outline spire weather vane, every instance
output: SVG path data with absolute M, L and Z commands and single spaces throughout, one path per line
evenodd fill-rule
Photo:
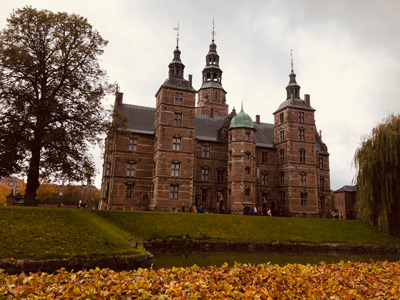
M 176 39 L 177 43 L 177 47 L 179 47 L 178 43 L 179 45 L 179 23 L 178 21 L 178 26 L 173 28 L 175 29 L 174 30 L 178 31 L 177 32 L 177 37 Z
M 293 54 L 292 47 L 290 52 L 291 60 L 291 72 L 293 72 L 293 65 L 294 67 L 293 58 Z
M 214 42 L 215 34 L 215 22 L 213 17 L 212 23 L 213 27 L 212 34 L 212 42 Z

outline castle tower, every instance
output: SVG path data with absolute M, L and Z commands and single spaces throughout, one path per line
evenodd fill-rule
M 282 207 L 293 216 L 312 217 L 318 217 L 319 208 L 318 205 L 318 180 L 316 138 L 316 132 L 314 114 L 315 110 L 310 105 L 310 99 L 309 95 L 304 95 L 304 100 L 300 98 L 300 87 L 296 81 L 296 75 L 293 69 L 293 59 L 291 65 L 290 81 L 286 88 L 287 94 L 286 101 L 283 102 L 274 113 L 274 144 L 276 145 L 279 162 L 278 167 L 279 194 L 278 199 Z
M 150 205 L 150 210 L 169 211 L 173 211 L 180 210 L 183 203 L 187 208 L 191 204 L 193 198 L 194 158 L 194 152 L 195 104 L 196 91 L 192 86 L 192 77 L 190 74 L 188 80 L 184 80 L 184 65 L 181 60 L 178 42 L 180 37 L 178 32 L 177 44 L 172 62 L 169 65 L 168 77 L 156 93 L 156 105 L 154 131 L 155 136 L 154 155 L 154 162 L 152 190 Z
M 226 103 L 226 92 L 222 86 L 222 71 L 219 66 L 219 56 L 216 49 L 217 47 L 214 41 L 214 24 L 213 26 L 212 42 L 209 47 L 209 51 L 206 57 L 206 65 L 202 72 L 202 85 L 198 92 L 198 100 L 196 110 L 196 114 L 204 114 L 212 116 L 219 116 L 224 117 L 228 115 L 228 106 Z
M 246 208 L 254 207 L 256 202 L 256 191 L 255 187 L 256 177 L 256 159 L 255 134 L 256 130 L 249 115 L 244 112 L 242 107 L 241 111 L 231 120 L 230 126 L 228 132 L 228 185 L 227 208 L 229 213 L 236 214 L 242 214 Z

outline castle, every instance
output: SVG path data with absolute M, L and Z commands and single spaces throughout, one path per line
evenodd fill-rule
M 292 66 L 289 83 L 286 87 L 286 97 L 274 113 L 274 124 L 262 123 L 258 114 L 254 120 L 241 109 L 238 113 L 234 109 L 229 113 L 225 90 L 222 85 L 222 71 L 219 65 L 219 55 L 213 38 L 206 56 L 206 65 L 202 72 L 202 85 L 198 91 L 192 85 L 192 75 L 184 79 L 184 65 L 180 59 L 181 52 L 177 43 L 172 62 L 168 65 L 168 77 L 156 93 L 155 108 L 123 103 L 123 94 L 116 91 L 115 108 L 129 120 L 123 136 L 107 136 L 104 158 L 101 194 L 103 208 L 112 209 L 170 211 L 181 211 L 182 207 L 201 206 L 204 212 L 239 214 L 246 214 L 254 207 L 261 207 L 264 212 L 270 208 L 273 215 L 304 217 L 325 217 L 329 209 L 330 191 L 329 152 L 316 128 L 314 115 L 315 109 L 311 107 L 309 94 L 300 99 L 300 89 Z

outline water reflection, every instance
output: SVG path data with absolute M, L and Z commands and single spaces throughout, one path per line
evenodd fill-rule
M 301 252 L 283 252 L 279 253 L 275 252 L 220 252 L 216 251 L 208 252 L 199 251 L 187 252 L 167 252 L 153 249 L 152 253 L 155 255 L 155 269 L 176 267 L 189 267 L 195 265 L 202 267 L 206 267 L 214 265 L 219 266 L 226 262 L 232 267 L 235 262 L 242 263 L 252 264 L 269 263 L 283 265 L 290 263 L 311 264 L 318 264 L 322 261 L 329 263 L 336 263 L 342 261 L 356 261 L 360 262 L 381 261 L 395 261 L 400 260 L 400 254 L 363 254 L 339 253 L 335 252 L 329 253 Z

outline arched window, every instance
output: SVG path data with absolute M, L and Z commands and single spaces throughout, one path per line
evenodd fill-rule
M 172 150 L 176 151 L 180 151 L 181 149 L 181 137 L 176 135 L 176 136 L 173 137 L 172 146 Z
M 301 128 L 299 130 L 299 141 L 305 141 L 305 129 Z
M 130 182 L 129 182 L 125 184 L 125 198 L 133 198 L 134 192 L 133 194 L 134 190 L 134 183 Z
M 127 161 L 126 172 L 126 176 L 129 177 L 133 177 L 135 176 L 135 172 L 136 166 L 134 161 L 129 161 L 128 163 Z
M 207 167 L 203 167 L 201 170 L 201 180 L 204 181 L 209 181 L 209 168 Z
M 261 185 L 263 186 L 267 186 L 268 184 L 268 173 L 264 172 L 263 171 L 262 176 Z
M 280 151 L 280 161 L 282 164 L 285 160 L 284 152 L 285 152 L 282 148 Z
M 307 173 L 303 172 L 301 173 L 300 174 L 300 185 L 302 186 L 306 186 L 306 174 Z
M 245 167 L 245 173 L 246 175 L 250 175 L 251 168 L 249 167 Z
M 179 185 L 174 183 L 170 185 L 170 199 L 178 199 L 179 189 Z
M 301 195 L 301 206 L 307 206 L 307 196 L 308 196 L 306 192 L 302 192 Z
M 247 160 L 250 160 L 251 154 L 250 152 L 246 152 L 245 155 Z
M 299 159 L 300 163 L 305 163 L 306 161 L 306 150 L 302 149 L 300 149 L 299 152 Z
M 175 161 L 173 163 L 172 161 L 171 168 L 171 176 L 174 177 L 179 177 L 180 175 L 180 163 Z

